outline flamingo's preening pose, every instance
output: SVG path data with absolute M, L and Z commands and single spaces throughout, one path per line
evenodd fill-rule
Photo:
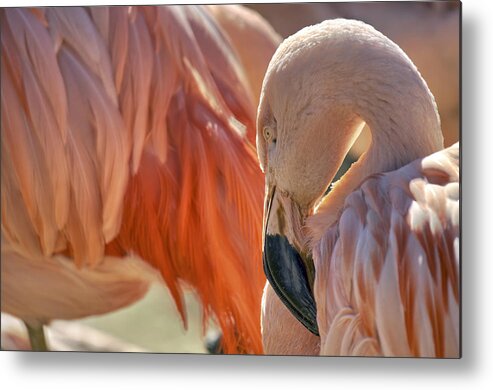
M 361 22 L 339 19 L 306 28 L 284 41 L 274 55 L 265 77 L 258 114 L 257 146 L 259 158 L 266 175 L 266 193 L 264 211 L 264 268 L 269 281 L 264 294 L 262 326 L 265 353 L 318 353 L 326 355 L 438 356 L 455 357 L 459 355 L 459 148 L 458 143 L 444 150 L 439 118 L 433 96 L 414 65 L 400 48 L 372 27 Z M 372 142 L 369 148 L 324 198 L 320 200 L 365 121 L 372 131 Z
M 210 7 L 121 7 L 17 9 L 2 9 L 1 118 L 2 157 L 1 176 L 2 216 L 1 309 L 24 320 L 42 349 L 45 341 L 39 335 L 39 326 L 51 319 L 70 319 L 109 312 L 132 303 L 144 295 L 151 281 L 163 278 L 186 325 L 182 296 L 185 285 L 195 289 L 204 309 L 204 324 L 212 314 L 223 331 L 223 351 L 258 353 L 262 351 L 260 335 L 260 302 L 264 280 L 260 263 L 253 261 L 261 254 L 262 177 L 251 141 L 255 136 L 255 93 L 259 69 L 244 66 L 238 50 L 234 48 L 233 27 L 225 31 L 215 20 Z M 258 67 L 265 70 L 269 59 L 264 53 L 275 50 L 278 37 L 264 25 Z M 240 25 L 247 30 L 266 22 L 244 18 Z

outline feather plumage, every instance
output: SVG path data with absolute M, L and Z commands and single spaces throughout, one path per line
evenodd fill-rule
M 263 182 L 253 147 L 244 134 L 253 139 L 255 112 L 246 72 L 229 40 L 206 7 L 165 7 L 126 7 L 11 9 L 2 11 L 2 258 L 2 305 L 2 309 L 26 319 L 72 318 L 114 310 L 143 296 L 152 277 L 139 266 L 123 269 L 131 253 L 159 270 L 186 325 L 183 288 L 194 287 L 203 305 L 205 325 L 210 316 L 216 318 L 223 331 L 225 352 L 261 352 L 259 324 L 261 291 L 264 280 L 259 262 Z M 45 281 L 44 291 L 37 291 L 24 270 L 30 269 Z M 71 289 L 66 302 L 57 301 L 62 289 Z M 95 307 L 92 302 L 98 294 L 102 299 Z M 258 65 L 265 70 L 267 62 Z
M 459 236 L 458 211 L 459 199 L 452 187 L 458 188 L 458 143 L 450 148 L 414 162 L 396 171 L 368 178 L 355 192 L 348 196 L 339 219 L 314 246 L 314 259 L 316 270 L 315 288 L 319 323 L 322 339 L 321 353 L 332 355 L 359 355 L 363 343 L 372 346 L 368 352 L 373 355 L 449 357 L 458 355 L 459 291 L 459 260 L 457 250 L 453 247 Z

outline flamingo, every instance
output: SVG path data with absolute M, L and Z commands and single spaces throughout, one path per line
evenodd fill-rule
M 53 319 L 72 319 L 110 312 L 142 299 L 151 283 L 161 280 L 168 288 L 186 328 L 187 322 L 182 291 L 193 287 L 202 303 L 204 328 L 212 316 L 222 330 L 222 347 L 225 353 L 261 353 L 260 302 L 265 279 L 260 265 L 253 261 L 261 252 L 262 176 L 252 141 L 255 137 L 255 90 L 259 72 L 266 69 L 269 49 L 273 54 L 280 38 L 264 26 L 257 68 L 245 68 L 231 37 L 234 27 L 226 31 L 217 23 L 210 8 L 199 6 L 166 6 L 160 7 L 20 8 L 2 9 L 1 126 L 2 150 L 1 183 L 2 210 L 1 239 L 1 310 L 22 319 L 27 325 L 33 349 L 47 350 L 42 327 Z M 241 26 L 252 30 L 266 21 L 244 18 Z
M 257 147 L 260 164 L 265 173 L 263 260 L 268 283 L 264 291 L 262 313 L 262 334 L 265 353 L 339 355 L 456 357 L 460 355 L 459 326 L 459 143 L 444 149 L 439 117 L 433 96 L 413 63 L 396 44 L 369 25 L 355 20 L 336 19 L 305 28 L 284 41 L 273 56 L 264 80 L 257 121 Z M 372 143 L 325 197 L 321 198 L 365 122 L 372 131 Z

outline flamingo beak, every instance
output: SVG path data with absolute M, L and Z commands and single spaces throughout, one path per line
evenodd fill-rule
M 263 256 L 263 265 L 266 276 L 273 289 L 284 304 L 291 312 L 309 331 L 318 336 L 319 334 L 317 322 L 316 307 L 311 285 L 313 285 L 313 267 L 307 267 L 308 263 L 314 264 L 310 258 L 305 260 L 290 242 L 285 234 L 286 224 L 286 217 L 285 212 L 286 202 L 293 202 L 282 198 L 276 192 L 276 187 L 269 187 L 266 195 L 264 211 Z

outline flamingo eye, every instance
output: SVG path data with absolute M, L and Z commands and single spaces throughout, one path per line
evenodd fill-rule
M 271 142 L 271 141 L 275 143 L 276 141 L 276 139 L 274 137 L 274 132 L 272 128 L 268 127 L 264 127 L 263 131 L 264 137 L 267 142 Z

